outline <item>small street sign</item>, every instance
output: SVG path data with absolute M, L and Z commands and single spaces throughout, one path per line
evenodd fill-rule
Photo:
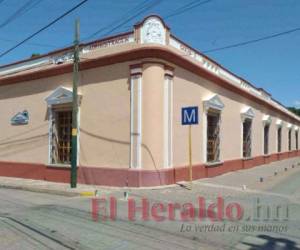
M 192 106 L 194 107 L 183 107 L 181 111 L 182 122 L 180 123 L 183 125 L 189 125 L 188 142 L 188 151 L 189 165 L 188 172 L 189 170 L 190 189 L 192 189 L 193 172 L 192 163 L 192 128 L 191 130 L 192 125 L 195 125 L 199 123 L 198 118 L 198 107 L 196 106 Z
M 182 110 L 181 114 L 182 120 L 182 125 L 193 125 L 198 124 L 198 107 L 196 106 L 192 107 L 183 107 Z

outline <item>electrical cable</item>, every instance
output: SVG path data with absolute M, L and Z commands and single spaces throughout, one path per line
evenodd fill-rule
M 106 26 L 99 29 L 92 34 L 82 40 L 88 40 L 97 35 L 101 32 L 115 25 L 116 25 L 125 18 L 127 18 L 127 15 L 140 9 L 145 7 L 145 5 L 150 1 L 146 0 L 139 4 L 132 9 L 130 10 L 124 15 L 118 19 L 113 21 Z
M 88 1 L 89 0 L 84 0 L 80 2 L 80 3 L 73 7 L 69 10 L 62 14 L 62 15 L 55 19 L 51 22 L 42 28 L 26 38 L 11 48 L 0 54 L 0 58 L 17 48 L 29 40 L 37 35 L 51 26 L 66 16 L 71 13 L 82 5 Z
M 199 2 L 199 0 L 195 0 L 197 1 L 194 1 L 182 6 L 168 14 L 169 15 L 167 15 L 162 18 L 167 19 L 183 13 L 191 9 L 198 7 L 198 6 L 206 4 L 214 0 L 208 0 Z
M 270 35 L 255 39 L 242 42 L 241 42 L 234 44 L 229 45 L 222 47 L 211 49 L 203 51 L 203 53 L 209 53 L 223 50 L 233 48 L 244 46 L 249 44 L 256 43 L 262 41 L 267 40 L 281 36 L 282 36 L 293 33 L 299 31 L 300 31 L 300 27 L 299 27 L 297 28 L 296 28 L 288 30 Z
M 16 11 L 11 15 L 4 21 L 0 24 L 0 28 L 2 28 L 6 26 L 26 13 L 30 10 L 35 7 L 43 1 L 44 0 L 29 0 Z

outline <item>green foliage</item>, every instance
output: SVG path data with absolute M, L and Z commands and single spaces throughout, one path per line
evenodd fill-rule
M 289 110 L 300 117 L 300 108 L 290 107 L 288 107 L 288 111 Z
M 33 53 L 31 56 L 31 58 L 37 57 L 41 55 L 38 53 Z

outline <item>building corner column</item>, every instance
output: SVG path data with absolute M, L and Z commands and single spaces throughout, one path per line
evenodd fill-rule
M 142 129 L 142 64 L 136 64 L 130 66 L 130 165 L 129 167 L 133 169 L 141 169 L 142 167 L 141 151 Z
M 165 68 L 164 85 L 164 119 L 164 168 L 169 168 L 173 167 L 173 86 L 174 68 L 170 66 L 166 65 L 165 64 L 164 70 Z

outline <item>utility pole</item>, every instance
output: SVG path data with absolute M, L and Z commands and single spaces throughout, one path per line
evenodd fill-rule
M 78 74 L 79 68 L 79 19 L 76 19 L 75 24 L 75 33 L 74 48 L 73 69 L 73 92 L 72 113 L 72 136 L 71 157 L 71 181 L 70 179 L 71 188 L 76 188 L 77 186 L 77 142 L 78 126 L 77 122 L 78 110 L 78 86 L 79 72 Z

